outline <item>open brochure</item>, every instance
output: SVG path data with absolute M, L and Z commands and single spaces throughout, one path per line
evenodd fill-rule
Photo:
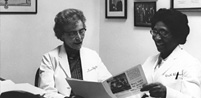
M 4 92 L 11 91 L 23 91 L 31 93 L 37 95 L 37 94 L 42 95 L 46 92 L 42 89 L 36 87 L 28 83 L 17 83 L 17 84 L 10 80 L 6 80 L 4 81 L 0 81 L 0 94 Z
M 110 78 L 102 82 L 93 82 L 80 80 L 69 78 L 66 79 L 69 84 L 71 87 L 74 93 L 82 96 L 85 98 L 123 98 L 140 93 L 140 89 L 142 88 L 142 85 L 147 84 L 147 81 L 145 76 L 141 65 L 137 65 L 125 71 Z

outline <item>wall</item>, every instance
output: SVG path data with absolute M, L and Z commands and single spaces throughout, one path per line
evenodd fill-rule
M 134 2 L 141 1 L 143 1 L 141 0 L 127 0 L 128 5 L 127 7 L 128 11 L 127 12 L 128 16 L 127 19 L 106 19 L 104 15 L 105 15 L 105 0 L 101 0 L 101 5 L 100 28 L 100 54 L 104 63 L 107 65 L 110 70 L 112 74 L 116 74 L 120 72 L 138 64 L 142 64 L 146 59 L 149 56 L 158 53 L 157 51 L 154 43 L 149 32 L 150 28 L 148 27 L 135 27 L 134 24 L 134 14 L 133 10 Z M 201 61 L 201 45 L 199 45 L 199 42 L 201 42 L 201 35 L 200 31 L 201 19 L 201 13 L 199 12 L 183 12 L 188 15 L 189 20 L 189 24 L 191 31 L 187 42 L 184 46 L 188 52 L 189 52 L 194 56 L 200 59 Z M 162 8 L 169 8 L 170 6 L 170 0 L 157 0 L 157 9 Z M 151 0 L 142 0 L 144 1 L 149 1 Z
M 15 82 L 27 82 L 33 84 L 35 72 L 40 64 L 41 56 L 48 51 L 62 43 L 56 39 L 52 30 L 54 17 L 58 11 L 62 10 L 65 8 L 75 7 L 83 10 L 87 19 L 87 32 L 84 43 L 84 46 L 91 48 L 95 50 L 100 53 L 101 58 L 112 74 L 116 74 L 121 71 L 129 68 L 137 64 L 141 64 L 145 61 L 148 56 L 153 55 L 157 53 L 156 48 L 149 32 L 150 28 L 144 27 L 134 27 L 134 21 L 133 2 L 136 0 L 128 0 L 128 15 L 127 19 L 105 19 L 105 0 L 88 0 L 85 2 L 87 0 L 38 0 L 38 13 L 35 15 L 0 15 L 0 72 L 0 76 L 9 79 L 11 79 Z M 201 42 L 200 24 L 201 25 L 201 12 L 183 12 L 188 15 L 191 32 L 188 38 L 187 42 L 184 46 L 188 52 L 197 57 L 201 60 L 201 45 L 198 44 Z M 157 9 L 162 8 L 169 8 L 170 0 L 157 0 Z
M 54 35 L 53 29 L 54 23 L 54 18 L 57 13 L 62 10 L 66 8 L 76 8 L 81 9 L 84 13 L 87 19 L 87 33 L 85 37 L 84 46 L 94 49 L 98 52 L 99 50 L 99 15 L 100 4 L 99 1 L 91 0 L 87 0 L 87 2 L 83 0 L 38 0 L 38 13 L 33 15 L 19 15 L 21 14 L 15 15 L 0 15 L 0 58 L 0 76 L 7 79 L 10 79 L 17 83 L 23 82 L 27 82 L 33 84 L 36 70 L 39 67 L 42 55 L 43 54 L 54 48 L 61 43 Z

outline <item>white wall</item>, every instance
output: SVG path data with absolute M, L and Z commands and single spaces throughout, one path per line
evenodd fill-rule
M 99 13 L 100 5 L 99 1 L 91 0 L 77 0 L 38 0 L 38 13 L 33 15 L 0 15 L 0 58 L 0 76 L 7 79 L 10 79 L 17 83 L 23 82 L 27 82 L 33 84 L 36 70 L 39 67 L 42 55 L 50 50 L 54 48 L 61 43 L 54 35 L 53 29 L 54 23 L 54 18 L 57 13 L 62 10 L 66 8 L 76 8 L 81 9 L 84 13 L 87 19 L 87 33 L 85 37 L 84 46 L 94 49 L 98 52 L 99 50 Z
M 87 33 L 85 39 L 84 45 L 95 50 L 100 53 L 101 58 L 112 74 L 116 74 L 121 71 L 129 68 L 137 64 L 140 64 L 144 62 L 148 56 L 153 55 L 157 53 L 154 43 L 149 32 L 150 28 L 144 27 L 134 27 L 134 20 L 133 4 L 135 0 L 128 0 L 128 19 L 105 19 L 105 0 L 85 0 L 38 0 L 38 13 L 35 15 L 0 15 L 0 72 L 0 76 L 9 79 L 11 79 L 15 82 L 28 82 L 33 84 L 35 72 L 38 67 L 39 66 L 42 54 L 43 54 L 62 43 L 56 39 L 52 30 L 54 22 L 53 21 L 55 15 L 61 10 L 72 7 L 78 8 L 83 10 L 87 19 Z M 187 42 L 185 45 L 186 50 L 196 57 L 198 57 L 201 61 L 201 45 L 198 44 L 201 42 L 200 24 L 201 25 L 201 12 L 184 12 L 188 15 L 191 31 Z M 170 0 L 157 0 L 157 9 L 162 8 L 170 8 Z
M 142 0 L 127 0 L 128 2 L 127 10 L 128 15 L 127 19 L 107 19 L 104 17 L 105 13 L 105 0 L 101 0 L 100 29 L 100 54 L 104 63 L 107 65 L 112 74 L 116 74 L 120 72 L 138 64 L 142 64 L 146 59 L 149 56 L 158 53 L 157 51 L 154 43 L 149 32 L 150 28 L 148 27 L 135 27 L 134 24 L 134 14 L 133 10 L 134 2 L 138 1 L 142 1 Z M 184 46 L 188 52 L 189 52 L 194 56 L 200 59 L 201 62 L 201 45 L 199 45 L 201 41 L 201 28 L 200 30 L 201 22 L 201 13 L 199 12 L 185 12 L 187 15 L 189 19 L 189 25 L 191 29 L 190 35 L 189 35 L 187 43 Z M 170 0 L 154 0 L 157 1 L 157 9 L 162 8 L 169 8 L 170 6 Z M 148 0 L 144 0 L 143 1 L 147 1 Z
M 150 55 L 156 53 L 153 41 L 152 42 L 151 36 L 149 32 L 150 29 L 146 27 L 134 27 L 134 16 L 133 18 L 134 12 L 133 13 L 134 7 L 133 8 L 134 2 L 135 1 L 131 0 L 127 0 L 127 19 L 105 19 L 104 15 L 106 11 L 102 10 L 101 11 L 101 19 L 100 24 L 101 22 L 100 33 L 100 54 L 104 62 L 108 67 L 113 74 L 117 74 L 119 72 L 123 70 L 125 70 L 135 65 L 143 63 L 146 58 Z M 104 7 L 105 2 L 101 0 L 101 7 Z

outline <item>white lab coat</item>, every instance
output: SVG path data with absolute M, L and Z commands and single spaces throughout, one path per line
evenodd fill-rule
M 154 56 L 149 57 L 142 66 L 146 76 L 148 83 L 160 82 L 161 83 L 167 87 L 167 91 L 166 98 L 201 98 L 201 63 L 196 59 L 189 54 L 179 46 L 178 45 L 175 49 L 162 64 L 161 67 L 155 70 L 156 65 L 157 65 L 159 54 Z M 140 95 L 136 95 L 135 97 L 140 98 L 142 94 L 138 94 Z M 176 75 L 178 71 L 179 73 L 179 74 L 176 80 Z
M 60 46 L 59 46 L 53 50 L 45 54 L 44 53 L 40 67 L 41 72 L 40 73 L 39 83 L 39 87 L 46 90 L 48 92 L 45 96 L 48 98 L 62 98 L 66 96 L 69 96 L 70 94 L 71 89 L 66 80 L 66 78 L 72 77 L 71 76 L 71 75 L 68 61 L 66 52 L 63 44 Z M 99 82 L 97 81 L 102 81 L 112 76 L 105 66 L 102 62 L 100 58 L 96 52 L 87 48 L 82 47 L 80 50 L 81 61 L 83 76 L 83 80 L 92 81 Z

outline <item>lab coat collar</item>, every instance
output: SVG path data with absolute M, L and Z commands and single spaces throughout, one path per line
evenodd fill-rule
M 67 77 L 71 77 L 71 74 L 69 70 L 70 70 L 68 61 L 67 57 L 67 53 L 66 53 L 64 44 L 60 46 L 59 53 L 59 62 L 60 64 L 59 65 L 62 69 L 66 75 Z
M 155 78 L 160 77 L 158 76 L 162 74 L 163 76 L 168 70 L 169 69 L 176 64 L 173 63 L 175 63 L 174 60 L 175 60 L 180 56 L 182 55 L 180 55 L 182 48 L 179 44 L 167 58 L 161 66 L 160 68 L 155 71 L 155 76 L 156 74 Z M 160 55 L 157 55 L 157 59 L 156 62 L 158 62 L 158 56 Z M 155 67 L 156 65 L 158 63 L 155 63 Z
M 69 62 L 67 58 L 67 55 L 64 44 L 60 46 L 59 53 L 59 63 L 61 64 L 59 64 L 62 69 L 65 73 L 67 77 L 71 77 L 70 69 L 69 65 L 68 61 Z M 84 51 L 82 47 L 81 47 L 80 51 L 80 55 L 82 67 L 83 76 L 85 71 L 84 70 L 83 64 L 84 65 L 85 65 L 84 62 L 85 64 L 84 60 L 85 62 L 84 57 L 84 52 L 82 51 Z

